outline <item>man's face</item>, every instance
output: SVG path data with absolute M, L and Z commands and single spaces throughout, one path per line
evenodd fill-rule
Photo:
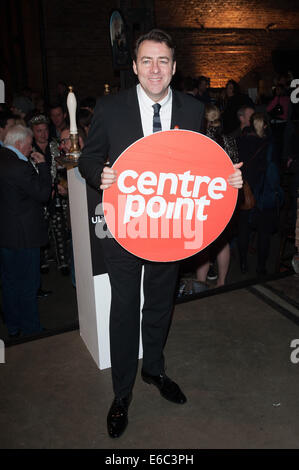
M 139 47 L 136 62 L 133 60 L 133 68 L 134 72 L 138 77 L 140 84 L 146 93 L 153 101 L 157 102 L 163 99 L 167 95 L 168 87 L 175 72 L 176 64 L 173 60 L 172 50 L 164 43 L 160 43 L 148 40 L 144 40 Z
M 254 110 L 250 108 L 246 108 L 243 116 L 240 116 L 241 125 L 242 127 L 246 127 L 250 126 L 250 119 L 252 115 L 254 112 Z
M 2 131 L 1 134 L 2 139 L 0 140 L 4 140 L 6 136 L 9 129 L 15 125 L 15 120 L 13 119 L 8 119 L 6 124 L 4 128 L 0 130 Z
M 70 151 L 71 147 L 70 130 L 68 129 L 66 129 L 61 132 L 60 141 L 60 149 L 64 150 L 65 153 L 68 153 Z M 81 136 L 79 134 L 78 137 L 79 148 L 82 150 L 84 146 L 84 143 Z
M 68 153 L 71 147 L 70 133 L 69 129 L 66 129 L 61 132 L 60 141 L 60 148 L 66 153 Z
M 36 124 L 38 125 L 34 125 L 32 130 L 33 130 L 34 137 L 37 143 L 40 144 L 44 144 L 47 142 L 48 142 L 49 135 L 49 131 L 48 126 L 47 124 Z
M 56 128 L 59 129 L 65 124 L 65 115 L 60 107 L 56 108 L 55 108 L 50 111 L 50 116 L 53 123 Z
M 32 150 L 32 138 L 33 137 L 29 136 L 23 141 L 20 141 L 16 142 L 15 147 L 20 150 L 20 151 L 24 156 L 28 158 Z

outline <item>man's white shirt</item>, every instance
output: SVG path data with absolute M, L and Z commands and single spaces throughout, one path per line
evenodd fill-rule
M 149 98 L 139 83 L 137 86 L 137 95 L 138 99 L 143 131 L 144 136 L 147 136 L 153 134 L 153 120 L 154 110 L 152 106 L 156 103 Z M 170 87 L 168 87 L 168 94 L 162 100 L 158 102 L 161 106 L 160 111 L 160 116 L 162 131 L 169 130 L 171 126 L 172 104 L 172 91 Z

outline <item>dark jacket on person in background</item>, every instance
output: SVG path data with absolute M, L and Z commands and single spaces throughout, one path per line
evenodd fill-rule
M 44 204 L 48 201 L 51 190 L 51 177 L 48 166 L 46 162 L 37 164 L 38 174 L 29 161 L 20 160 L 16 154 L 12 150 L 2 147 L 0 150 L 0 218 L 1 222 L 0 233 L 0 247 L 5 248 L 18 249 L 39 247 L 46 244 L 48 240 L 48 236 L 47 225 L 44 219 L 43 210 Z

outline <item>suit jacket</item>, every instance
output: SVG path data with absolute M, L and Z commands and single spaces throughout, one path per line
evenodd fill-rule
M 112 165 L 124 150 L 133 143 L 143 137 L 143 132 L 136 87 L 134 87 L 115 95 L 109 95 L 100 99 L 97 103 L 87 141 L 79 161 L 79 169 L 82 175 L 90 185 L 99 190 L 101 178 L 101 174 L 107 160 Z M 177 126 L 181 129 L 185 129 L 200 132 L 202 128 L 202 124 L 204 112 L 204 105 L 199 101 L 190 96 L 177 91 L 173 90 L 171 129 Z
M 1 222 L 0 233 L 0 247 L 5 248 L 18 249 L 39 247 L 47 243 L 48 238 L 47 227 L 44 217 L 43 205 L 48 201 L 51 190 L 51 177 L 47 163 L 38 163 L 39 175 L 35 170 L 29 161 L 20 160 L 18 156 L 11 150 L 4 147 L 0 149 L 0 218 Z

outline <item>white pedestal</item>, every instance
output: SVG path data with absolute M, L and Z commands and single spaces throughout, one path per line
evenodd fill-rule
M 80 334 L 85 344 L 94 360 L 100 369 L 111 367 L 110 356 L 109 325 L 111 294 L 111 289 L 108 274 L 104 272 L 96 275 L 93 274 L 93 263 L 92 256 L 97 256 L 91 246 L 91 238 L 94 245 L 101 242 L 90 233 L 96 226 L 89 223 L 91 219 L 96 220 L 98 211 L 96 210 L 97 204 L 90 203 L 87 193 L 89 189 L 80 174 L 78 168 L 68 170 L 68 183 L 70 207 L 73 247 L 76 278 L 76 287 L 80 330 Z M 139 358 L 142 358 L 142 343 L 140 337 L 140 345 Z M 143 303 L 143 290 L 141 287 L 141 306 Z

